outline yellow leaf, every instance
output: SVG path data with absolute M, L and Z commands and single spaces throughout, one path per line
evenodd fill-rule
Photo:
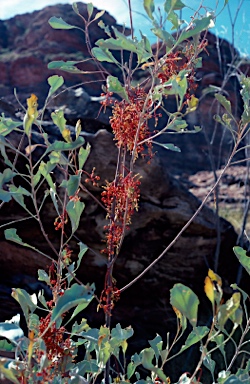
M 232 296 L 233 302 L 235 305 L 239 306 L 240 304 L 241 297 L 241 293 L 239 292 L 234 292 Z
M 34 331 L 30 331 L 28 335 L 29 340 L 30 342 L 29 341 L 28 352 L 28 364 L 29 366 L 31 361 L 33 348 L 34 340 Z
M 188 100 L 187 101 L 188 106 L 187 111 L 188 112 L 192 112 L 196 110 L 199 102 L 199 99 L 197 98 L 193 95 L 190 96 L 192 97 Z
M 71 143 L 72 141 L 71 137 L 71 133 L 69 129 L 65 128 L 64 130 L 63 128 L 62 135 L 64 139 L 67 143 Z
M 38 105 L 37 101 L 38 99 L 36 95 L 35 94 L 31 94 L 31 97 L 27 99 L 27 104 L 28 108 L 24 117 L 24 120 L 23 124 L 25 133 L 28 135 L 30 134 L 30 130 L 33 123 L 36 119 L 38 117 L 38 113 L 37 109 Z
M 206 276 L 204 284 L 204 290 L 206 294 L 206 295 L 211 302 L 214 307 L 214 285 L 210 277 L 208 276 Z
M 208 275 L 212 281 L 213 283 L 217 283 L 221 288 L 222 284 L 222 280 L 221 277 L 210 269 L 209 268 Z
M 33 144 L 35 145 L 30 145 L 25 148 L 25 151 L 26 155 L 30 155 L 30 153 L 31 153 L 38 147 L 42 145 L 40 144 Z
M 37 102 L 38 98 L 35 94 L 31 94 L 31 97 L 27 99 L 28 113 L 29 117 L 34 118 L 37 111 L 38 104 Z

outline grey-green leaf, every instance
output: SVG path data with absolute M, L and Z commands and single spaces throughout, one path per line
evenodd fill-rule
M 246 251 L 242 248 L 238 246 L 233 247 L 233 249 L 236 256 L 241 264 L 246 270 L 248 273 L 249 275 L 250 273 L 250 257 L 246 255 Z
M 109 50 L 110 49 L 105 48 L 95 47 L 92 49 L 92 53 L 97 60 L 101 62 L 105 62 L 114 63 L 118 64 L 118 61 L 117 61 Z
M 184 285 L 180 283 L 179 283 L 174 285 L 174 286 L 170 291 L 170 299 L 171 305 L 179 310 L 189 321 L 193 327 L 196 327 L 198 310 L 199 300 L 197 296 L 191 289 Z
M 88 142 L 86 148 L 82 147 L 80 148 L 78 156 L 79 165 L 79 169 L 82 169 L 89 155 L 91 148 L 90 144 Z
M 54 16 L 50 18 L 48 22 L 49 22 L 50 26 L 55 29 L 72 29 L 77 27 L 71 25 L 66 22 L 60 17 L 59 18 Z
M 212 16 L 207 16 L 200 19 L 194 19 L 192 22 L 192 26 L 189 26 L 189 28 L 185 30 L 183 30 L 178 40 L 177 41 L 177 45 L 181 43 L 181 42 L 194 36 L 209 28 L 210 25 L 212 20 Z
M 184 345 L 182 346 L 181 351 L 183 351 L 187 349 L 191 346 L 202 340 L 208 333 L 209 332 L 209 328 L 205 326 L 198 326 L 197 328 L 196 326 L 193 330 L 188 336 L 186 340 Z
M 230 115 L 232 114 L 231 105 L 230 101 L 226 99 L 226 97 L 218 93 L 214 95 L 216 96 L 215 97 L 219 102 L 226 110 Z
M 66 61 L 60 60 L 62 61 L 53 61 L 48 64 L 48 69 L 51 69 L 62 70 L 69 73 L 76 73 L 78 74 L 83 73 L 85 72 L 81 70 L 74 66 L 77 64 L 81 62 L 82 61 Z
M 161 143 L 153 141 L 153 143 L 164 148 L 165 149 L 177 152 L 181 152 L 180 148 L 171 143 Z
M 85 285 L 73 284 L 71 287 L 64 292 L 64 295 L 59 298 L 57 304 L 52 311 L 51 322 L 55 321 L 66 312 L 70 310 L 70 309 L 79 305 L 87 306 L 93 298 L 94 290 L 95 288 L 93 284 L 91 285 Z
M 112 76 L 108 76 L 107 79 L 107 87 L 109 92 L 113 92 L 117 94 L 122 98 L 128 101 L 129 100 L 128 97 L 127 93 L 124 88 L 121 84 L 117 77 Z
M 53 94 L 63 85 L 64 81 L 63 77 L 62 76 L 54 75 L 48 78 L 48 82 L 50 86 L 50 88 L 48 96 L 49 97 Z
M 80 201 L 76 201 L 70 200 L 67 205 L 66 208 L 66 210 L 69 216 L 71 222 L 72 232 L 73 234 L 77 229 L 78 227 L 80 222 L 80 218 L 85 206 L 85 204 L 84 203 Z
M 87 5 L 87 9 L 89 20 L 91 18 L 93 11 L 94 8 L 92 3 L 88 3 Z
M 154 0 L 144 0 L 143 3 L 144 8 L 147 14 L 150 18 L 152 20 L 154 20 L 153 13 L 155 9 Z

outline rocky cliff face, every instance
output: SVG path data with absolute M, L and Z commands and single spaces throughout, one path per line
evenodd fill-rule
M 222 87 L 231 100 L 238 118 L 241 107 L 238 97 L 239 86 L 236 77 L 224 76 L 236 53 L 226 41 L 218 40 L 208 33 L 208 45 L 202 67 L 197 74 L 200 103 L 198 110 L 188 117 L 189 126 L 200 125 L 204 131 L 197 134 L 170 136 L 166 141 L 172 141 L 181 148 L 182 153 L 158 151 L 150 165 L 143 160 L 138 161 L 137 170 L 142 176 L 141 200 L 139 210 L 128 233 L 114 272 L 119 287 L 128 283 L 162 252 L 196 210 L 201 202 L 173 174 L 193 173 L 199 170 L 211 169 L 211 152 L 218 167 L 226 160 L 231 146 L 228 134 L 221 126 L 216 126 L 212 117 L 218 108 L 211 95 L 202 95 L 202 90 L 209 85 Z M 53 30 L 46 21 L 52 16 L 63 17 L 68 23 L 80 26 L 81 22 L 72 11 L 70 5 L 58 5 L 45 8 L 41 11 L 0 22 L 0 112 L 19 119 L 21 114 L 12 94 L 13 87 L 17 87 L 20 100 L 24 103 L 32 90 L 42 102 L 47 92 L 46 78 L 54 73 L 47 69 L 47 62 L 54 60 L 79 60 L 89 58 L 83 34 L 76 30 L 62 31 Z M 203 291 L 203 282 L 208 266 L 213 266 L 213 259 L 217 241 L 216 218 L 212 210 L 206 206 L 187 230 L 165 257 L 130 290 L 125 291 L 117 305 L 113 319 L 125 325 L 132 323 L 142 338 L 154 337 L 156 331 L 163 334 L 171 320 L 168 304 L 169 290 L 176 281 L 188 284 L 198 293 Z M 87 165 L 88 171 L 95 167 L 101 177 L 100 187 L 106 180 L 112 180 L 115 170 L 117 153 L 109 125 L 109 109 L 105 115 L 101 110 L 98 99 L 91 97 L 100 94 L 100 76 L 74 76 L 63 73 L 68 87 L 84 81 L 84 88 L 69 90 L 53 101 L 45 113 L 46 120 L 54 108 L 65 106 L 65 116 L 71 126 L 81 117 L 85 138 L 93 146 Z M 0 238 L 0 258 L 1 262 L 0 277 L 0 321 L 16 313 L 18 306 L 9 301 L 10 288 L 20 286 L 33 291 L 41 288 L 36 279 L 37 268 L 46 268 L 48 262 L 35 252 L 6 243 L 1 229 Z M 106 259 L 99 251 L 103 246 L 105 214 L 95 202 L 86 195 L 81 195 L 87 206 L 77 235 L 90 249 L 78 274 L 82 281 L 96 282 L 98 294 L 103 287 Z M 221 251 L 219 272 L 226 280 L 226 285 L 236 280 L 237 264 L 232 252 L 237 236 L 231 224 L 221 218 Z M 16 224 L 18 233 L 23 240 L 44 251 L 49 251 L 36 223 L 30 220 Z M 46 203 L 43 214 L 46 230 L 55 246 L 59 242 L 53 223 L 56 215 L 51 203 Z M 1 208 L 0 225 L 24 216 L 20 208 L 12 201 Z M 102 31 L 93 24 L 91 32 L 92 43 L 102 36 Z M 47 131 L 53 141 L 57 136 L 57 130 L 48 122 Z M 95 64 L 87 60 L 82 67 L 86 70 L 96 70 Z M 108 25 L 113 25 L 116 21 L 106 13 L 103 21 Z M 15 134 L 9 138 L 12 142 L 20 143 L 20 137 Z M 90 191 L 99 199 L 102 187 Z M 42 140 L 38 133 L 32 137 L 36 144 Z M 90 316 L 94 322 L 98 319 L 94 309 Z M 78 7 L 86 15 L 86 5 L 82 4 Z M 107 69 L 116 75 L 115 69 L 107 64 Z M 25 165 L 19 162 L 18 169 L 25 171 Z M 73 251 L 78 252 L 75 243 Z M 1 171 L 4 166 L 1 159 Z M 60 180 L 60 173 L 55 176 Z
M 84 29 L 83 21 L 74 12 L 71 5 L 67 4 L 62 5 L 58 5 L 46 7 L 40 11 L 36 11 L 31 14 L 18 15 L 8 20 L 0 21 L 0 97 L 4 96 L 8 99 L 13 100 L 13 89 L 16 88 L 20 96 L 25 96 L 35 90 L 42 101 L 48 92 L 47 78 L 54 73 L 46 67 L 48 63 L 55 60 L 73 60 L 78 61 L 85 60 L 83 67 L 85 71 L 98 71 L 97 67 L 93 61 L 89 60 L 89 54 L 85 40 L 85 36 L 83 32 L 78 29 L 66 30 L 55 30 L 49 25 L 48 20 L 53 16 L 62 17 L 68 23 Z M 84 82 L 86 91 L 90 91 L 91 95 L 100 95 L 100 81 L 104 78 L 96 72 L 94 80 L 92 74 L 81 75 L 77 74 L 72 76 L 71 74 L 64 73 L 65 80 L 69 86 Z M 97 26 L 96 22 L 89 27 L 90 42 L 92 46 L 97 39 L 107 37 L 102 29 Z M 117 25 L 115 19 L 106 12 L 102 18 L 103 22 L 108 26 L 115 24 L 119 31 L 122 27 Z M 79 10 L 84 17 L 87 18 L 87 5 L 83 3 L 78 3 Z M 106 69 L 115 71 L 112 65 L 107 64 Z M 93 16 L 99 11 L 95 8 Z M 81 70 L 81 63 L 79 67 Z

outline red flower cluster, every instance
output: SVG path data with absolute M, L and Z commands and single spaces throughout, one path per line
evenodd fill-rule
M 148 106 L 146 102 L 147 93 L 140 88 L 133 89 L 129 97 L 129 101 L 123 100 L 119 102 L 115 101 L 112 115 L 110 119 L 110 123 L 117 142 L 117 146 L 121 148 L 126 148 L 131 154 L 136 143 L 136 157 L 140 153 L 144 151 L 144 146 L 140 144 L 138 145 L 139 142 L 150 137 L 148 125 L 148 120 L 153 116 L 148 112 L 151 107 L 151 101 L 148 102 Z M 152 143 L 149 141 L 147 145 L 150 156 L 152 153 Z
M 39 331 L 39 338 L 42 334 L 42 338 L 46 346 L 47 357 L 50 362 L 50 368 L 61 369 L 63 357 L 66 356 L 73 356 L 73 351 L 70 338 L 64 339 L 65 327 L 56 328 L 56 324 L 54 323 L 50 326 L 44 335 L 43 334 L 49 325 L 51 321 L 51 312 L 44 318 L 40 318 Z
M 65 332 L 65 327 L 60 327 L 58 330 L 55 323 L 53 323 L 46 333 L 42 337 L 45 343 L 47 351 L 47 358 L 52 361 L 58 364 L 59 359 L 62 357 L 65 352 L 65 350 L 69 350 L 71 345 L 71 341 L 68 337 L 65 341 L 63 336 Z M 39 336 L 43 334 L 43 333 L 49 325 L 51 321 L 51 312 L 44 318 L 40 318 L 39 331 Z
M 55 230 L 59 230 L 63 228 L 66 223 L 67 225 L 68 220 L 68 216 L 66 210 L 61 215 L 56 218 L 54 222 Z
M 95 166 L 92 170 L 91 174 L 87 173 L 89 172 L 84 171 L 84 173 L 88 176 L 85 180 L 86 184 L 87 183 L 91 182 L 92 183 L 94 187 L 98 187 L 98 181 L 100 180 L 100 176 L 99 175 L 95 175 L 95 170 L 96 170 Z
M 126 177 L 120 176 L 118 181 L 109 182 L 102 193 L 102 200 L 106 207 L 109 219 L 111 219 L 110 224 L 104 228 L 108 231 L 106 236 L 107 238 L 108 254 L 114 254 L 114 250 L 119 246 L 124 228 L 131 223 L 131 217 L 135 209 L 138 210 L 138 202 L 140 194 L 139 186 L 140 182 L 137 177 L 129 173 Z
M 170 52 L 165 60 L 165 64 L 161 67 L 157 76 L 162 84 L 168 81 L 172 76 L 176 76 L 179 72 L 183 70 L 187 70 L 187 74 L 188 88 L 186 95 L 186 100 L 190 99 L 191 95 L 191 92 L 196 90 L 197 86 L 195 79 L 195 70 L 198 59 L 198 55 L 201 51 L 205 50 L 206 44 L 207 46 L 207 41 L 203 39 L 197 47 L 194 47 L 191 43 L 186 45 L 186 49 L 182 51 Z
M 168 54 L 167 58 L 165 60 L 165 64 L 161 67 L 159 72 L 157 76 L 159 78 L 160 82 L 160 83 L 164 83 L 168 81 L 172 76 L 177 75 L 182 67 L 179 63 L 182 59 L 180 56 L 180 51 L 175 51 L 177 52 L 172 52 Z

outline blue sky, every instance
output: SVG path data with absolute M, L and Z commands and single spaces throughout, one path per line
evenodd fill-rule
M 235 47 L 243 54 L 250 56 L 250 0 L 229 0 L 227 6 L 217 18 L 216 25 L 211 31 L 220 36 L 225 38 L 231 42 L 234 38 Z M 32 0 L 8 0 L 1 1 L 0 12 L 0 19 L 6 19 L 14 16 L 14 15 L 38 10 L 46 6 L 61 3 L 73 3 L 74 0 L 40 0 L 36 1 Z M 116 18 L 119 23 L 124 23 L 129 27 L 129 20 L 127 4 L 127 0 L 92 0 L 92 2 L 98 9 L 105 9 Z M 141 29 L 148 37 L 154 39 L 150 28 L 150 23 L 141 14 L 143 11 L 143 0 L 131 0 L 132 5 L 134 12 L 133 17 L 134 21 L 134 25 L 137 31 Z M 216 15 L 223 7 L 225 0 L 203 0 L 203 5 L 209 10 L 217 8 Z M 201 3 L 201 0 L 181 0 L 187 5 L 195 11 Z M 233 21 L 237 13 L 237 8 L 241 5 L 237 18 L 235 21 L 234 34 L 232 32 L 229 9 Z M 182 17 L 189 23 L 193 10 L 183 12 Z M 156 9 L 159 5 L 162 9 L 165 0 L 155 0 Z

